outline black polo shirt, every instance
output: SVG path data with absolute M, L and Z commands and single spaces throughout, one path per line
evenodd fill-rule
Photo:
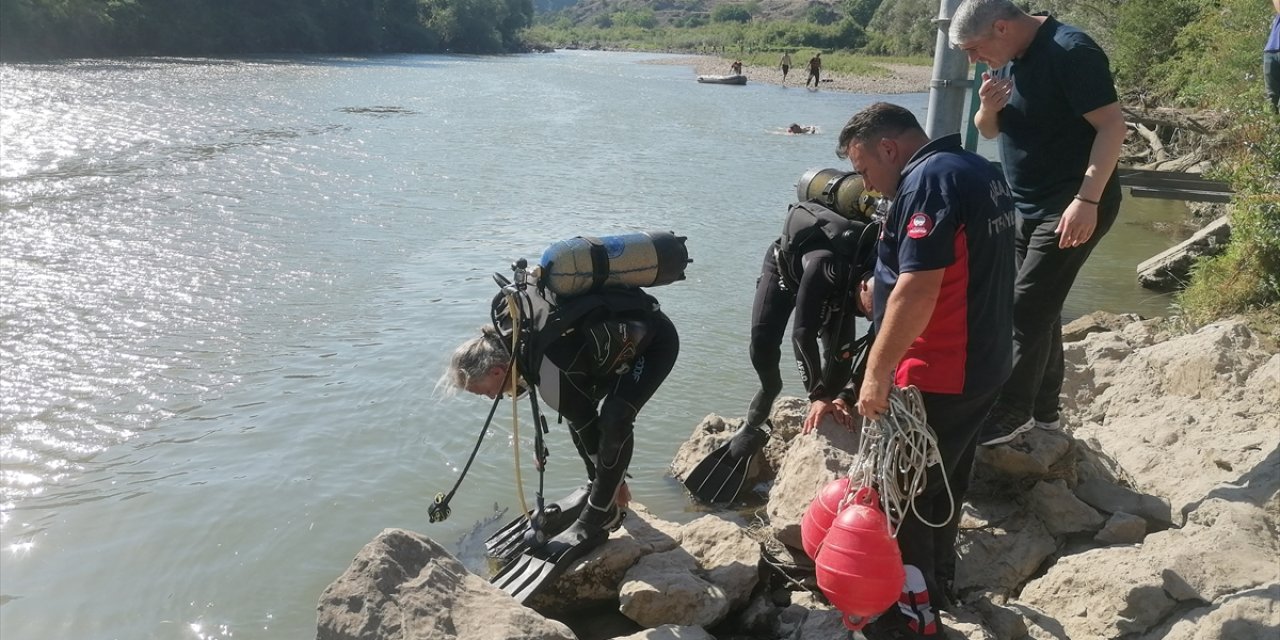
M 959 133 L 936 139 L 917 151 L 903 171 L 897 196 L 882 228 L 874 287 L 875 328 L 880 331 L 889 297 L 901 273 L 945 269 L 941 291 L 925 331 L 909 347 L 895 374 L 896 385 L 914 384 L 923 392 L 972 395 L 991 391 L 1004 383 L 1012 367 L 1012 325 L 1015 267 L 1014 242 L 1016 215 L 1006 182 L 991 162 L 962 148 Z
M 996 72 L 1000 77 L 1012 77 L 1014 85 L 1009 102 L 999 113 L 998 147 L 1005 176 L 1013 192 L 1015 204 L 1020 214 L 1029 219 L 1040 219 L 1060 215 L 1079 191 L 1097 130 L 1083 117 L 1086 113 L 1118 101 L 1107 55 L 1085 32 L 1048 17 L 1023 55 Z M 1117 174 L 1113 172 L 1102 196 L 1103 201 L 1119 200 L 1121 194 Z

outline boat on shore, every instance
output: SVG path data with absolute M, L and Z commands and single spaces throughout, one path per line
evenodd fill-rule
M 735 74 L 731 75 L 698 75 L 696 80 L 700 83 L 716 84 L 739 85 L 744 85 L 748 82 L 746 76 L 741 74 Z

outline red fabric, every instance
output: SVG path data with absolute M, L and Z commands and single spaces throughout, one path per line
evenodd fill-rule
M 899 386 L 915 385 L 923 392 L 958 394 L 964 391 L 969 329 L 967 325 L 968 315 L 967 301 L 970 276 L 968 246 L 966 230 L 962 226 L 954 238 L 955 262 L 946 268 L 934 313 L 924 332 L 909 347 L 896 372 L 895 383 Z

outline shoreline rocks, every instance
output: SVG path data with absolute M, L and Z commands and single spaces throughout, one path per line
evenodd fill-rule
M 1214 323 L 1187 335 L 1171 335 L 1159 321 L 1094 313 L 1066 327 L 1067 390 L 1061 432 L 1034 429 L 1004 447 L 980 448 L 968 500 L 962 507 L 956 606 L 942 615 L 951 639 L 1087 638 L 1235 640 L 1274 639 L 1280 620 L 1280 392 L 1280 355 L 1237 319 Z M 464 569 L 443 547 L 416 533 L 389 529 L 370 543 L 321 597 L 318 612 L 319 639 L 495 638 L 760 639 L 845 637 L 839 615 L 817 590 L 811 561 L 799 550 L 798 521 L 819 486 L 847 470 L 857 437 L 830 423 L 813 435 L 797 436 L 807 403 L 794 397 L 776 403 L 772 418 L 776 428 L 755 481 L 768 483 L 767 522 L 748 524 L 732 512 L 710 514 L 680 526 L 636 506 L 619 531 L 570 570 L 558 584 L 523 606 Z M 671 464 L 678 475 L 731 433 L 741 421 L 712 415 L 699 424 Z

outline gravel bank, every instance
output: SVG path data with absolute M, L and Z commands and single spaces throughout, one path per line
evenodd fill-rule
M 876 64 L 893 72 L 890 77 L 872 77 L 848 75 L 824 71 L 820 90 L 870 94 L 890 94 L 927 92 L 932 69 L 926 66 L 883 63 Z M 730 73 L 729 66 L 731 60 L 713 56 L 692 55 L 678 58 L 668 58 L 648 61 L 653 64 L 692 66 L 691 80 L 698 75 L 721 75 Z M 743 72 L 751 83 L 782 85 L 782 74 L 778 67 L 744 66 Z M 807 74 L 807 68 L 804 61 L 799 61 L 788 74 L 786 86 L 803 87 Z

